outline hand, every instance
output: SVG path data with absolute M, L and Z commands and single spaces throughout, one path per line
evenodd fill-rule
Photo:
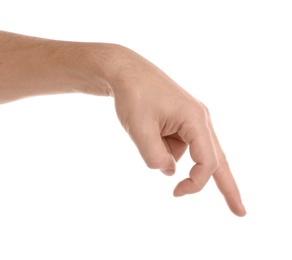
M 0 73 L 0 104 L 31 96 L 38 95 L 79 92 L 96 95 L 112 95 L 115 99 L 116 110 L 121 123 L 131 137 L 148 167 L 160 170 L 167 175 L 175 174 L 176 163 L 189 146 L 194 165 L 190 171 L 189 177 L 179 183 L 174 191 L 174 196 L 181 196 L 198 192 L 202 189 L 212 175 L 218 187 L 224 196 L 231 211 L 238 216 L 245 216 L 245 210 L 242 204 L 239 191 L 214 131 L 207 108 L 199 101 L 194 98 L 179 86 L 157 67 L 136 53 L 122 46 L 113 44 L 69 42 L 49 40 L 9 33 L 0 31 L 0 57 L 2 61 Z
M 166 175 L 175 174 L 176 164 L 188 147 L 194 164 L 189 173 L 189 177 L 181 181 L 174 190 L 174 196 L 181 196 L 198 192 L 205 186 L 212 175 L 219 189 L 224 196 L 231 211 L 238 216 L 244 216 L 246 213 L 240 197 L 240 193 L 214 131 L 208 110 L 204 104 L 197 100 L 179 86 L 157 67 L 142 57 L 128 49 L 122 48 L 120 58 L 118 59 L 115 76 L 111 83 L 112 93 L 115 99 L 116 110 L 119 120 L 137 147 L 147 166 L 154 169 L 159 169 Z

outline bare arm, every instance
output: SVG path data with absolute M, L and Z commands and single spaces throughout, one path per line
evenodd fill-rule
M 96 95 L 110 95 L 110 87 L 108 83 L 104 78 L 105 63 L 109 58 L 108 52 L 114 47 L 110 44 L 94 43 L 85 43 L 58 41 L 26 36 L 0 31 L 0 103 L 12 101 L 22 98 L 39 95 L 66 93 L 83 92 L 89 87 L 95 90 Z
M 135 144 L 148 167 L 160 170 L 167 175 L 175 174 L 176 164 L 188 147 L 194 163 L 187 178 L 181 181 L 174 190 L 174 196 L 181 196 L 198 192 L 203 188 L 210 178 L 214 178 L 231 211 L 238 216 L 246 215 L 238 188 L 229 167 L 212 125 L 209 112 L 205 105 L 193 97 L 153 64 L 132 50 L 119 45 L 102 43 L 68 42 L 36 38 L 3 32 L 0 31 L 0 104 L 31 96 L 61 93 L 72 93 L 77 92 L 98 95 L 109 95 L 114 97 L 117 114 L 121 123 Z

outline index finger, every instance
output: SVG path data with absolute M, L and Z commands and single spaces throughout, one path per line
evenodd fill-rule
M 234 214 L 238 216 L 242 216 L 246 215 L 246 211 L 244 206 L 242 202 L 240 192 L 237 185 L 225 156 L 214 130 L 214 129 L 211 121 L 209 117 L 209 125 L 213 138 L 216 148 L 219 161 L 219 166 L 213 175 L 216 184 L 219 190 L 225 198 L 226 202 L 230 209 Z
M 234 178 L 232 174 L 228 164 L 226 160 L 225 161 L 225 162 L 220 163 L 220 165 L 216 171 L 213 176 L 217 186 L 220 191 L 224 197 L 228 206 L 233 213 L 238 216 L 242 216 L 246 215 L 246 211 L 242 203 L 240 193 Z

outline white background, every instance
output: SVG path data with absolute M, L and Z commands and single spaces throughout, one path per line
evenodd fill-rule
M 292 259 L 292 224 L 291 139 L 292 35 L 291 1 L 248 0 L 244 1 L 136 1 L 124 0 L 88 1 L 32 1 L 0 0 L 0 29 L 13 32 L 54 39 L 78 41 L 115 42 L 133 49 L 157 65 L 184 88 L 209 107 L 218 136 L 225 151 L 238 184 L 248 213 L 244 218 L 234 217 L 211 180 L 200 194 L 175 199 L 171 193 L 177 182 L 187 176 L 192 163 L 187 152 L 178 164 L 176 176 L 166 178 L 158 171 L 147 169 L 131 141 L 116 118 L 112 98 L 81 95 L 62 95 L 30 98 L 0 106 L 0 260 L 21 259 L 187 259 Z

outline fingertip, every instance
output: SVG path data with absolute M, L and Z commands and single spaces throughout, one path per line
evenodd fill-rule
M 176 197 L 181 197 L 185 195 L 186 195 L 183 191 L 176 188 L 175 188 L 173 192 L 173 196 Z
M 180 197 L 186 195 L 186 194 L 183 190 L 181 186 L 181 182 L 179 182 L 174 189 L 173 194 L 174 197 Z
M 240 198 L 241 197 L 237 198 L 229 196 L 225 196 L 225 199 L 229 208 L 236 216 L 240 217 L 244 217 L 247 213 L 247 212 L 244 205 L 243 204 Z
M 167 176 L 171 176 L 175 174 L 176 168 L 176 162 L 174 158 L 171 154 L 168 154 L 167 159 L 164 161 L 166 162 L 160 169 L 161 172 Z
M 242 217 L 246 216 L 247 212 L 243 204 L 241 203 L 238 207 L 236 211 L 234 212 L 233 210 L 233 213 L 240 217 Z
M 196 192 L 194 185 L 194 184 L 190 178 L 187 178 L 178 183 L 176 187 L 175 188 L 173 193 L 175 197 L 179 197 L 183 196 L 187 194 L 191 194 Z
M 167 176 L 170 176 L 174 175 L 175 171 L 174 169 L 161 169 L 161 172 Z

